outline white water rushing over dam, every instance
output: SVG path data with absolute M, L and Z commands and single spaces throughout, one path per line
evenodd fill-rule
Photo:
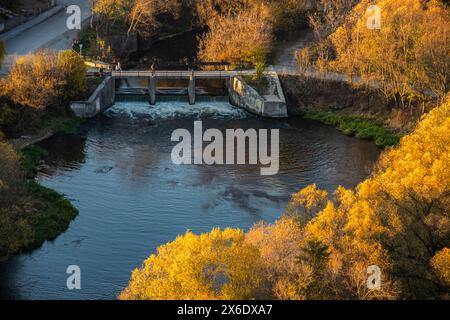
M 189 105 L 185 102 L 173 101 L 168 101 L 164 102 L 159 102 L 155 105 L 151 106 L 146 102 L 118 102 L 104 113 L 108 116 L 121 115 L 129 116 L 131 118 L 148 118 L 152 120 L 183 118 L 191 118 L 196 119 L 206 117 L 216 119 L 241 119 L 254 116 L 249 114 L 249 113 L 226 102 L 199 102 L 194 105 Z

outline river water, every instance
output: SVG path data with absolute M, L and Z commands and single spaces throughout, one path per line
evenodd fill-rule
M 354 187 L 368 175 L 380 152 L 373 143 L 346 136 L 329 126 L 294 118 L 276 120 L 262 119 L 235 108 L 224 102 L 204 102 L 191 106 L 181 102 L 162 102 L 151 108 L 146 102 L 120 102 L 103 115 L 84 124 L 79 135 L 54 137 L 42 143 L 50 152 L 46 166 L 41 170 L 38 177 L 40 183 L 65 194 L 81 212 L 64 234 L 30 253 L 19 255 L 0 265 L 0 297 L 10 299 L 114 299 L 127 283 L 133 269 L 139 267 L 144 259 L 155 252 L 156 248 L 188 230 L 198 233 L 208 231 L 215 227 L 231 227 L 247 229 L 260 220 L 273 222 L 281 215 L 292 193 L 312 183 L 331 192 L 338 186 Z M 174 129 L 183 128 L 193 131 L 193 121 L 202 118 L 204 129 L 217 128 L 223 132 L 227 129 L 280 129 L 280 173 L 273 176 L 260 176 L 260 166 L 250 165 L 174 165 L 171 160 L 171 150 L 176 143 L 169 140 Z M 81 269 L 81 290 L 67 290 L 66 285 L 68 265 L 78 265 Z

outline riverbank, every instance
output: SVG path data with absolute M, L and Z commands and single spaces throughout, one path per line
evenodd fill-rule
M 13 255 L 30 251 L 39 247 L 46 241 L 52 241 L 69 227 L 70 223 L 78 214 L 78 210 L 61 194 L 42 186 L 35 181 L 39 165 L 43 165 L 43 160 L 48 153 L 45 149 L 37 146 L 32 146 L 26 148 L 16 156 L 10 149 L 11 158 L 4 161 L 12 161 L 5 166 L 13 165 L 13 178 L 15 186 L 7 185 L 5 192 L 15 189 L 16 194 L 9 196 L 13 198 L 12 204 L 0 207 L 0 215 L 5 223 L 0 226 L 2 236 L 0 240 L 0 260 L 6 260 Z M 19 156 L 20 167 L 13 160 Z M 1 147 L 3 151 L 8 148 L 4 142 Z
M 319 121 L 325 124 L 334 126 L 344 133 L 344 134 L 354 136 L 361 139 L 365 139 L 374 141 L 376 145 L 382 148 L 398 145 L 403 134 L 393 132 L 383 124 L 384 123 L 377 119 L 346 115 L 330 112 L 315 112 L 311 111 L 303 113 L 303 118 L 311 120 Z
M 16 150 L 23 150 L 35 144 L 51 137 L 56 134 L 75 134 L 77 130 L 79 125 L 82 123 L 83 119 L 77 117 L 73 118 L 50 118 L 42 122 L 39 129 L 28 135 L 22 135 L 21 137 L 7 140 Z
M 323 80 L 301 76 L 284 75 L 280 77 L 287 102 L 289 115 L 298 115 L 307 119 L 319 121 L 328 125 L 333 125 L 347 135 L 353 135 L 359 138 L 372 140 L 380 147 L 394 146 L 398 144 L 402 136 L 412 131 L 421 115 L 397 110 L 388 104 L 378 92 L 365 87 L 357 87 L 350 84 L 336 81 Z

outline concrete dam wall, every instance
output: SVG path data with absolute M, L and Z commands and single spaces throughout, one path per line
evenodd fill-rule
M 261 95 L 253 87 L 246 83 L 242 76 L 234 74 L 225 76 L 221 72 L 219 76 L 209 71 L 210 78 L 204 75 L 197 77 L 195 73 L 188 73 L 183 77 L 158 76 L 135 72 L 131 75 L 113 75 L 106 78 L 87 101 L 78 101 L 72 102 L 70 107 L 76 116 L 86 118 L 93 117 L 111 107 L 116 100 L 137 101 L 148 101 L 150 107 L 160 101 L 166 101 L 172 99 L 179 101 L 185 101 L 191 105 L 206 99 L 213 101 L 227 101 L 235 106 L 264 117 L 275 118 L 288 117 L 286 103 L 280 82 L 275 72 L 269 70 L 266 74 L 271 90 L 269 94 Z

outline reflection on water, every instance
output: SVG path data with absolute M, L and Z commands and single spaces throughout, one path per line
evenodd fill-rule
M 192 106 L 178 102 L 164 102 L 152 107 L 145 103 L 119 103 L 102 116 L 85 124 L 81 135 L 51 138 L 42 144 L 50 150 L 47 165 L 39 175 L 39 181 L 46 186 L 66 194 L 80 211 L 80 215 L 73 221 L 67 232 L 29 254 L 20 255 L 0 265 L 0 295 L 5 298 L 42 299 L 113 299 L 127 283 L 132 269 L 140 266 L 143 260 L 159 246 L 187 230 L 204 233 L 214 227 L 236 227 L 246 229 L 259 220 L 275 221 L 283 211 L 292 193 L 312 182 L 331 192 L 339 185 L 353 187 L 367 175 L 379 154 L 378 150 L 372 143 L 345 136 L 333 128 L 299 119 L 270 120 L 257 118 L 227 104 L 206 102 Z M 170 157 L 172 147 L 176 144 L 170 141 L 171 132 L 179 127 L 193 130 L 193 120 L 203 119 L 203 129 L 216 128 L 220 130 L 242 128 L 267 129 L 280 128 L 280 174 L 273 176 L 260 176 L 260 166 L 244 165 L 230 165 L 208 166 L 204 165 L 178 166 L 172 164 Z M 82 273 L 82 290 L 66 290 L 66 267 L 73 264 L 79 265 Z

